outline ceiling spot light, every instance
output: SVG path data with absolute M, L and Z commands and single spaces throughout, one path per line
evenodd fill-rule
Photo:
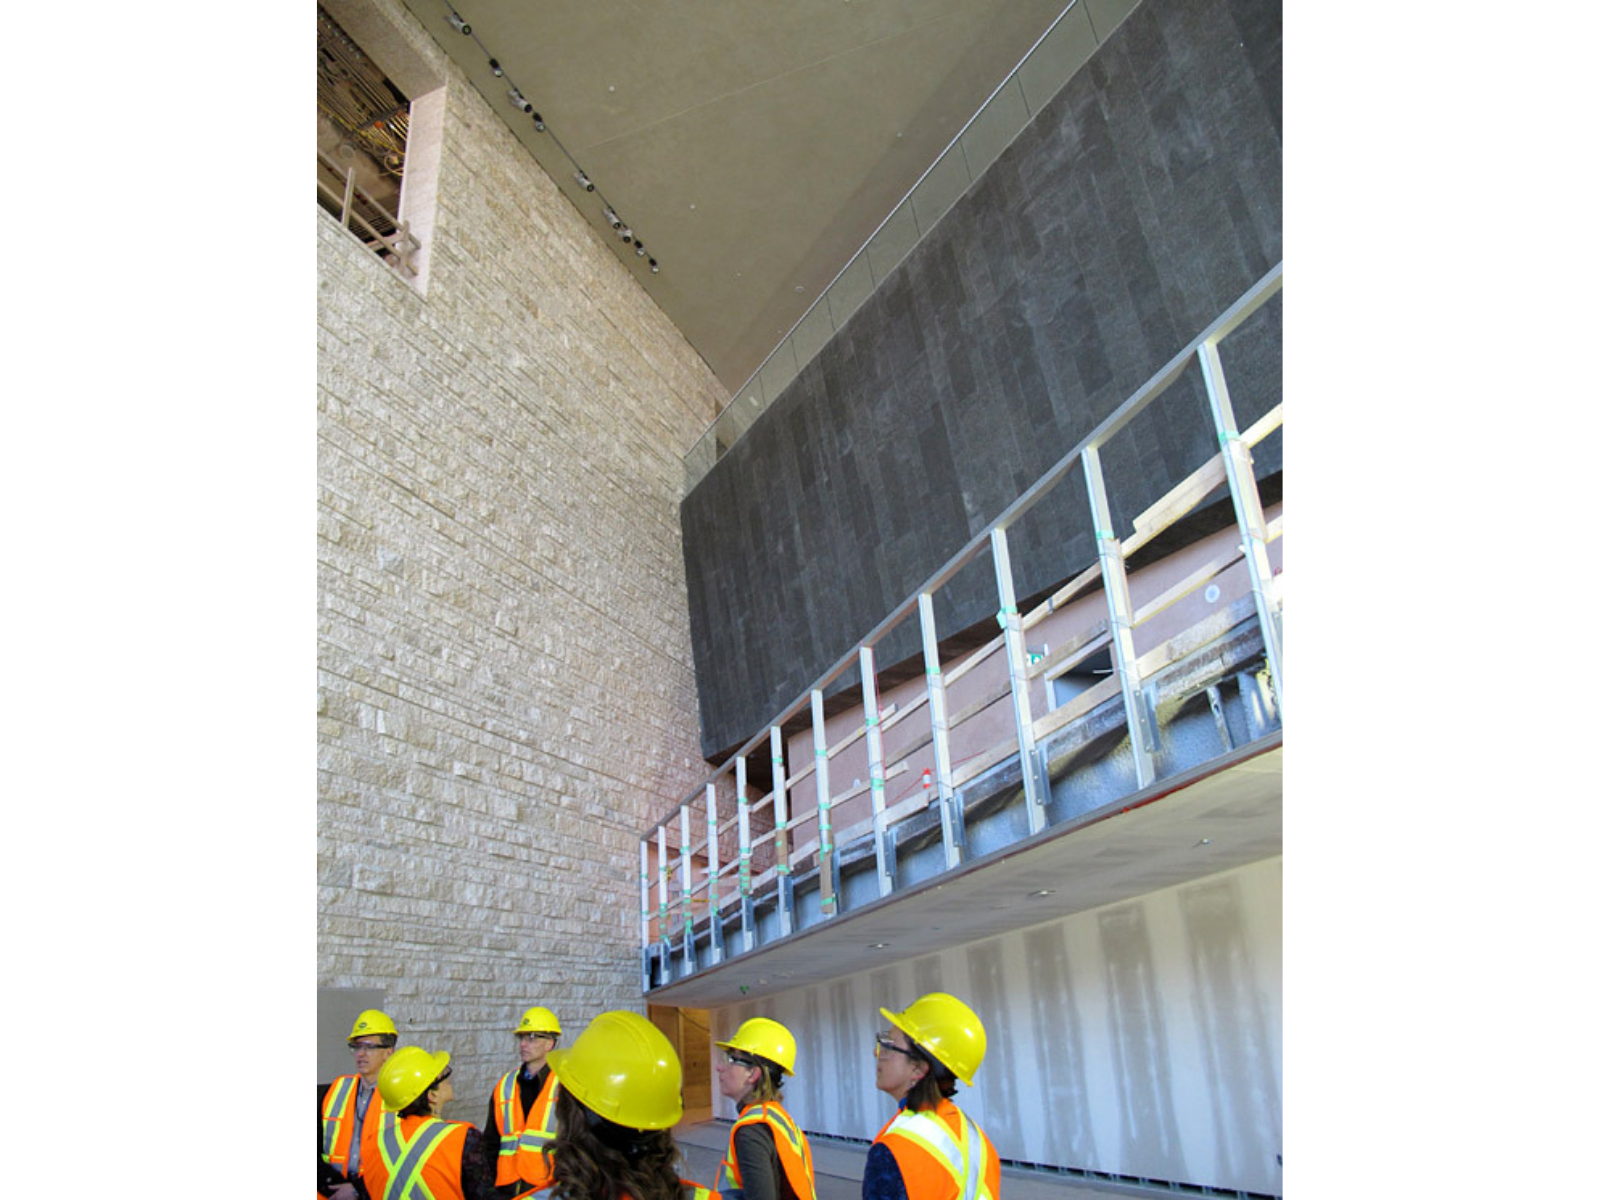
M 646 255 L 646 251 L 641 241 L 635 244 L 635 249 L 636 255 L 642 257 Z
M 877 950 L 880 949 L 887 948 L 888 944 L 884 942 L 877 942 L 870 944 L 868 948 Z
M 509 97 L 513 105 L 526 113 L 532 113 L 533 107 L 520 92 L 521 91 L 514 86 L 509 89 Z
M 587 192 L 592 192 L 595 190 L 593 184 L 582 170 L 578 170 L 573 176 L 583 190 Z
M 657 262 L 654 258 L 649 258 L 649 265 L 651 273 L 655 274 L 659 274 L 659 266 Z
M 604 211 L 604 215 L 610 225 L 615 230 L 622 228 L 622 222 L 615 212 L 611 208 L 607 207 Z
M 1041 889 L 1030 893 L 1030 896 L 1037 898 L 1047 897 L 1054 894 L 1054 889 Z
M 504 73 L 502 68 L 496 59 L 491 58 L 488 64 L 493 75 L 497 78 L 502 77 Z
M 533 119 L 535 130 L 539 132 L 543 132 L 547 129 L 541 115 L 536 111 L 531 114 Z
M 1193 848 L 1199 848 L 1210 845 L 1212 843 L 1212 839 L 1208 838 L 1204 838 L 1195 843 Z
M 630 227 L 623 225 L 617 228 L 618 237 L 625 243 L 630 243 L 633 239 L 633 233 Z
M 449 15 L 449 23 L 460 33 L 464 35 L 471 35 L 471 26 L 465 22 L 459 14 L 452 10 Z

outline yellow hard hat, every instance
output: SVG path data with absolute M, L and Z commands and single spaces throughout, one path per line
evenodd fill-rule
M 794 1074 L 795 1050 L 795 1038 L 783 1024 L 767 1018 L 757 1017 L 744 1021 L 729 1041 L 715 1043 L 718 1047 L 737 1050 L 769 1060 L 789 1074 Z
M 880 1007 L 882 1015 L 969 1087 L 986 1051 L 986 1035 L 983 1025 L 973 1010 L 959 999 L 946 993 L 936 992 L 922 996 L 899 1014 Z
M 632 1129 L 651 1130 L 670 1128 L 682 1118 L 682 1071 L 678 1056 L 664 1034 L 645 1018 L 633 1012 L 612 1011 L 599 1014 L 577 1037 L 569 1049 L 552 1050 L 547 1059 L 562 1088 L 592 1111 L 615 1123 Z
M 519 1034 L 524 1033 L 561 1033 L 561 1027 L 558 1019 L 550 1009 L 540 1006 L 528 1008 L 514 1032 Z
M 397 1113 L 426 1092 L 445 1070 L 451 1058 L 447 1052 L 432 1054 L 417 1046 L 406 1046 L 395 1051 L 380 1070 L 377 1086 L 386 1110 Z
M 388 1015 L 378 1010 L 366 1010 L 358 1014 L 347 1040 L 363 1036 L 382 1035 L 399 1035 L 396 1026 Z

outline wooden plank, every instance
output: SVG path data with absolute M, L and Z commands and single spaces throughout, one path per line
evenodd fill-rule
M 967 762 L 952 773 L 952 787 L 958 789 L 1000 762 L 1017 753 L 1017 744 L 1012 740 L 1006 737 L 988 751 Z
M 864 736 L 867 726 L 863 723 L 836 745 L 829 747 L 827 753 L 830 760 Z M 891 704 L 880 707 L 880 720 L 887 716 L 894 714 L 897 710 L 897 705 Z
M 928 696 L 925 690 L 919 697 L 908 702 L 904 708 L 900 709 L 880 723 L 880 727 L 885 733 L 906 716 L 916 711 L 928 702 Z
M 1022 620 L 1022 626 L 1025 631 L 1036 625 L 1055 610 L 1061 607 L 1079 591 L 1100 579 L 1100 567 L 1096 564 L 1078 575 L 1040 605 L 1024 616 Z
M 947 691 L 961 678 L 985 659 L 1003 646 L 1003 635 L 996 638 L 975 650 L 959 663 L 944 673 L 944 680 Z
M 1012 694 L 1009 679 L 1001 687 L 975 702 L 966 706 L 949 719 L 947 727 L 952 731 L 958 726 L 973 716 Z
M 1136 610 L 1133 616 L 1133 626 L 1137 627 L 1144 622 L 1182 599 L 1243 557 L 1237 544 L 1231 544 L 1223 547 L 1183 578 Z
M 1109 619 L 1101 617 L 1048 655 L 1040 662 L 1029 667 L 1029 680 L 1044 675 L 1053 675 L 1061 668 L 1092 652 L 1109 639 Z
M 1147 678 L 1164 668 L 1223 636 L 1239 624 L 1256 615 L 1253 594 L 1247 594 L 1225 608 L 1211 613 L 1204 619 L 1139 657 L 1137 661 L 1137 670 L 1141 678 Z
M 1120 679 L 1114 672 L 1064 705 L 1035 720 L 1033 724 L 1034 736 L 1037 743 L 1093 709 L 1108 699 L 1120 696 Z

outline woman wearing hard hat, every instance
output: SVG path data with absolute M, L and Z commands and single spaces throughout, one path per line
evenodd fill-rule
M 552 1180 L 519 1195 L 546 1200 L 717 1200 L 717 1193 L 679 1177 L 675 1169 L 678 1152 L 670 1130 L 682 1116 L 682 1069 L 668 1038 L 644 1017 L 623 1010 L 600 1013 L 566 1050 L 552 1050 L 547 1057 L 560 1083 L 556 1101 L 556 1134 L 551 1150 Z
M 892 1028 L 876 1035 L 876 1086 L 899 1101 L 901 1111 L 880 1131 L 868 1154 L 862 1186 L 863 1200 L 998 1200 L 1000 1184 L 999 1160 L 991 1143 L 980 1127 L 951 1102 L 958 1079 L 969 1086 L 986 1050 L 986 1037 L 981 1021 L 967 1004 L 946 993 L 929 993 L 898 1014 L 879 1008 Z
M 372 1200 L 392 1200 L 428 1194 L 435 1200 L 494 1200 L 493 1173 L 483 1158 L 479 1131 L 469 1123 L 440 1120 L 437 1113 L 454 1097 L 448 1053 L 431 1054 L 419 1047 L 409 1046 L 395 1051 L 379 1073 L 378 1086 L 385 1113 L 375 1136 L 363 1151 L 362 1177 Z
M 722 1196 L 752 1200 L 815 1200 L 815 1178 L 809 1142 L 780 1102 L 784 1074 L 794 1074 L 795 1040 L 786 1027 L 771 1019 L 753 1018 L 744 1022 L 729 1041 L 716 1043 L 724 1052 L 716 1070 L 721 1092 L 739 1105 L 739 1115 L 730 1132 L 729 1145 L 717 1186 Z

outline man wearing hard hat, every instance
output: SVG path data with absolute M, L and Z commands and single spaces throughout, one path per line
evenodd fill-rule
M 491 1094 L 489 1112 L 483 1128 L 485 1158 L 494 1165 L 497 1192 L 508 1199 L 550 1180 L 550 1169 L 544 1150 L 556 1133 L 555 1098 L 559 1089 L 546 1057 L 557 1044 L 561 1030 L 559 1020 L 549 1008 L 534 1005 L 525 1012 L 514 1031 L 521 1066 L 503 1075 Z
M 392 1053 L 399 1037 L 391 1017 L 376 1009 L 360 1012 L 347 1039 L 357 1072 L 318 1086 L 318 1197 L 327 1200 L 366 1200 L 367 1194 L 360 1179 L 361 1143 L 369 1128 L 375 1131 L 383 1107 L 375 1089 L 379 1072 Z

